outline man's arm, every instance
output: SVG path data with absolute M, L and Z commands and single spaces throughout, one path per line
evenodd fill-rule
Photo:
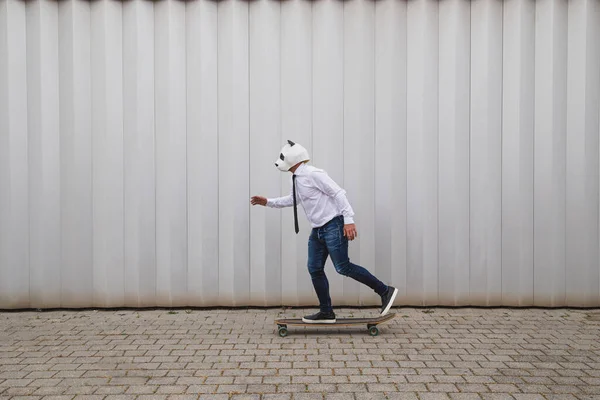
M 267 198 L 266 206 L 268 207 L 275 208 L 282 208 L 289 207 L 293 206 L 293 187 L 290 187 L 290 194 L 285 196 L 273 198 Z
M 293 205 L 293 199 L 291 195 L 275 198 L 268 198 L 261 196 L 255 196 L 251 197 L 251 205 L 260 205 L 269 207 L 274 208 L 279 208 L 288 207 Z
M 290 194 L 286 196 L 272 198 L 268 198 L 261 196 L 253 196 L 251 199 L 251 203 L 254 205 L 258 204 L 264 206 L 272 208 L 280 208 L 289 207 L 293 206 L 293 188 L 290 189 Z
M 292 194 L 286 196 L 274 198 L 268 198 L 267 201 L 266 206 L 269 207 L 274 208 L 278 208 L 291 207 L 293 204 L 293 198 Z
M 353 215 L 354 217 L 354 212 L 346 196 L 346 191 L 339 186 L 325 171 L 315 171 L 312 175 L 315 184 L 320 190 L 334 199 L 344 218 L 344 224 L 354 224 Z

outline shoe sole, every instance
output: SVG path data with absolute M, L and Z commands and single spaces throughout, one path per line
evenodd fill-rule
M 304 318 L 302 318 L 302 322 L 310 324 L 328 323 L 332 323 L 332 324 L 336 322 L 336 320 L 308 320 Z
M 398 292 L 398 290 L 399 289 L 395 288 L 393 293 L 385 309 L 381 312 L 381 316 L 385 316 L 389 311 L 391 307 L 393 304 Z

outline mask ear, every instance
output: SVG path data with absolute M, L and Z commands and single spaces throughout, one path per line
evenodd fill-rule
M 289 140 L 287 141 L 290 146 L 294 146 L 295 144 L 295 143 Z

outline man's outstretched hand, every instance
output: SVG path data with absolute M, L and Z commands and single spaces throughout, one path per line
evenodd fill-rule
M 351 242 L 357 235 L 357 233 L 355 224 L 345 224 L 344 227 L 344 236 L 346 236 Z
M 259 205 L 266 206 L 267 204 L 267 198 L 260 196 L 253 196 L 251 199 L 251 204 L 254 205 Z

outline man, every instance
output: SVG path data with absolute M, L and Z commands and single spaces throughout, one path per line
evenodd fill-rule
M 294 207 L 295 230 L 298 234 L 297 203 L 301 204 L 312 227 L 308 245 L 308 268 L 320 305 L 320 311 L 313 315 L 305 316 L 302 320 L 307 323 L 332 323 L 336 321 L 330 298 L 328 281 L 324 271 L 326 259 L 330 256 L 337 272 L 364 284 L 374 290 L 381 298 L 382 303 L 381 312 L 382 317 L 388 313 L 399 290 L 383 283 L 361 266 L 351 263 L 348 257 L 348 240 L 353 240 L 357 235 L 356 227 L 353 219 L 354 213 L 346 197 L 346 192 L 331 179 L 325 171 L 308 165 L 309 157 L 307 150 L 298 144 L 288 140 L 287 144 L 282 148 L 279 158 L 275 163 L 276 167 L 284 172 L 288 171 L 292 173 L 292 192 L 287 196 L 267 199 L 261 196 L 252 196 L 251 205 L 260 205 L 273 208 Z

